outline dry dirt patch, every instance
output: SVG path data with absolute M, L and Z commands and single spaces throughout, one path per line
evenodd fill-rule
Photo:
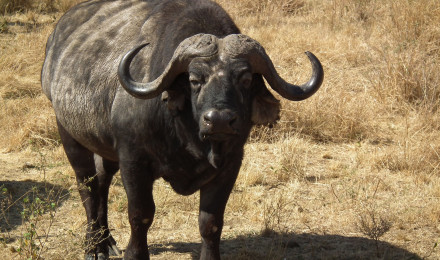
M 440 180 L 434 180 L 428 185 L 400 173 L 372 170 L 364 166 L 362 159 L 365 154 L 377 153 L 378 147 L 370 144 L 338 145 L 314 144 L 297 136 L 270 144 L 252 143 L 246 146 L 246 155 L 242 171 L 230 199 L 225 217 L 225 224 L 221 249 L 225 259 L 411 259 L 423 258 L 434 259 L 440 256 L 437 250 L 433 249 L 439 234 L 436 220 L 439 198 L 431 196 L 432 189 Z M 64 190 L 66 194 L 57 206 L 54 222 L 47 237 L 42 255 L 48 259 L 82 259 L 82 237 L 84 233 L 85 217 L 76 189 L 72 172 L 64 158 L 55 160 L 49 159 L 62 152 L 58 150 L 46 153 L 44 176 L 41 167 L 41 155 L 33 152 L 0 154 L 2 171 L 0 183 L 6 185 L 19 194 L 21 189 L 28 190 L 30 186 L 41 185 L 47 182 Z M 198 259 L 199 239 L 197 221 L 198 195 L 183 197 L 175 194 L 167 183 L 159 180 L 155 185 L 154 192 L 157 208 L 155 220 L 149 234 L 149 240 L 152 259 Z M 123 249 L 128 242 L 129 226 L 126 214 L 126 200 L 119 176 L 112 183 L 110 195 L 110 226 L 119 245 Z M 391 229 L 376 241 L 362 233 L 357 227 L 361 216 L 369 216 L 368 212 L 374 212 L 375 216 L 387 218 L 392 225 Z M 11 248 L 18 248 L 26 224 L 16 219 L 9 225 L 2 224 L 3 236 L 7 238 L 1 250 L 11 257 L 17 257 L 17 253 L 11 252 Z M 299 165 L 278 167 L 285 159 L 279 158 L 279 151 L 287 144 L 297 148 L 291 156 L 300 156 Z M 49 216 L 43 215 L 40 228 L 45 230 Z M 19 218 L 18 212 L 9 214 Z M 287 178 L 283 170 L 291 173 Z M 21 211 L 20 206 L 12 210 Z

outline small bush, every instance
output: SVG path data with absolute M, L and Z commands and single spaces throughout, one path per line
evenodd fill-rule
M 380 256 L 379 239 L 386 233 L 390 230 L 392 226 L 392 222 L 386 217 L 381 214 L 375 210 L 368 209 L 363 212 L 359 214 L 359 218 L 357 224 L 356 222 L 356 227 L 358 231 L 375 241 L 376 249 L 376 253 L 379 258 Z

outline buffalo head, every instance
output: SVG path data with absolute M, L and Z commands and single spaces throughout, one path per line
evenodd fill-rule
M 161 75 L 151 82 L 143 83 L 134 81 L 130 76 L 129 67 L 132 60 L 135 56 L 146 44 L 138 46 L 127 53 L 120 62 L 118 73 L 120 82 L 127 92 L 135 97 L 143 99 L 150 99 L 160 95 L 174 104 L 173 107 L 183 108 L 184 98 L 176 98 L 169 94 L 169 89 L 176 78 L 182 74 L 186 74 L 190 86 L 192 113 L 199 126 L 199 136 L 202 141 L 207 140 L 214 142 L 226 141 L 243 134 L 247 136 L 252 124 L 272 124 L 279 118 L 279 102 L 265 87 L 261 75 L 265 78 L 272 89 L 287 99 L 297 101 L 308 98 L 318 90 L 323 80 L 323 69 L 318 59 L 311 52 L 306 52 L 312 64 L 313 72 L 311 79 L 306 83 L 299 86 L 287 83 L 277 73 L 272 62 L 261 45 L 256 41 L 242 34 L 234 34 L 221 38 L 208 34 L 198 34 L 182 41 L 176 49 L 172 58 Z

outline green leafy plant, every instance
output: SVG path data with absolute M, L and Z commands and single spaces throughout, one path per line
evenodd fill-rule
M 37 182 L 27 189 L 21 194 L 17 194 L 17 189 L 12 185 L 3 184 L 0 188 L 0 216 L 3 222 L 1 243 L 5 246 L 11 241 L 9 231 L 14 225 L 12 218 L 17 217 L 21 217 L 21 224 L 17 241 L 18 243 L 10 248 L 12 252 L 17 252 L 22 259 L 42 259 L 42 254 L 48 250 L 47 244 L 50 232 L 54 222 L 58 206 L 64 197 L 69 195 L 46 180 L 46 170 L 48 166 L 45 154 L 39 151 L 40 158 L 40 162 L 35 165 L 26 166 L 23 171 L 31 169 L 37 169 L 43 178 L 42 184 Z M 19 211 L 19 216 L 13 213 Z
M 16 249 L 19 254 L 24 256 L 28 259 L 40 259 L 51 228 L 55 217 L 57 203 L 55 199 L 58 196 L 54 195 L 54 190 L 49 190 L 45 199 L 40 199 L 41 192 L 34 186 L 27 196 L 23 198 L 22 202 L 23 208 L 21 214 L 23 225 L 23 233 L 19 240 L 19 247 Z M 45 219 L 48 224 L 42 224 Z

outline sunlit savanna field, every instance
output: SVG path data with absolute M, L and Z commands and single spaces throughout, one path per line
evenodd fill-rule
M 259 41 L 265 48 L 281 76 L 290 82 L 303 83 L 310 77 L 311 66 L 303 52 L 311 51 L 321 60 L 325 71 L 324 84 L 314 96 L 302 102 L 282 101 L 281 119 L 273 128 L 255 127 L 247 144 L 243 166 L 227 207 L 221 247 L 222 259 L 440 259 L 440 177 L 440 1 L 436 0 L 242 0 L 218 0 L 245 34 Z M 40 72 L 44 57 L 45 43 L 60 16 L 79 0 L 0 0 L 0 254 L 3 259 L 83 259 L 86 217 L 78 194 L 74 174 L 63 152 L 50 103 L 41 91 Z M 154 189 L 156 216 L 148 235 L 151 259 L 198 259 L 200 242 L 198 227 L 198 194 L 186 197 L 177 195 L 165 181 L 157 180 Z M 109 197 L 109 215 L 110 227 L 120 249 L 125 249 L 129 238 L 126 197 L 118 174 L 112 184 Z

